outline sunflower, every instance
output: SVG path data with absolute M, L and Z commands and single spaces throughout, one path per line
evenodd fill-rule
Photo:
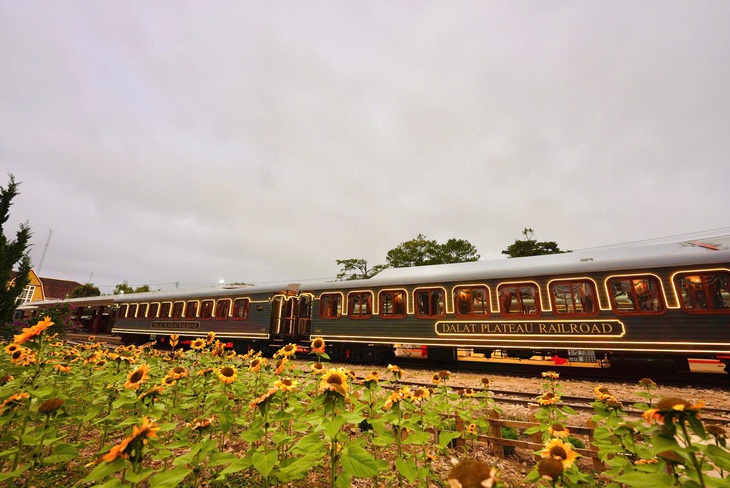
M 563 441 L 558 438 L 554 438 L 550 442 L 541 453 L 542 458 L 546 458 L 550 457 L 558 459 L 561 461 L 564 469 L 568 469 L 572 466 L 578 455 L 573 449 L 571 444 Z
M 188 377 L 189 374 L 188 369 L 183 366 L 176 366 L 169 371 L 168 375 L 176 380 L 177 380 Z
M 209 331 L 207 334 L 206 339 L 206 343 L 207 345 L 211 345 L 215 339 L 215 332 L 213 331 Z
M 146 439 L 151 438 L 156 438 L 159 427 L 154 426 L 154 420 L 150 421 L 147 416 L 144 416 L 140 427 L 134 426 L 133 431 L 130 442 L 134 442 L 136 440 L 142 440 L 144 445 L 147 443 Z
M 466 428 L 467 435 L 468 434 L 473 435 L 477 435 L 478 433 L 478 428 L 476 424 L 474 423 L 470 423 Z
M 146 363 L 142 363 L 138 368 L 128 374 L 127 381 L 124 385 L 126 389 L 137 389 L 143 383 L 147 380 L 149 376 L 150 368 Z
M 161 381 L 161 385 L 168 387 L 172 387 L 172 386 L 176 385 L 177 382 L 173 377 L 169 376 L 165 376 Z
M 542 372 L 542 378 L 550 379 L 551 380 L 555 380 L 559 379 L 559 373 L 552 371 L 548 371 L 546 372 Z
M 459 395 L 463 397 L 472 397 L 475 395 L 475 391 L 473 389 L 469 388 L 464 388 L 459 390 Z
M 205 429 L 210 428 L 212 424 L 216 418 L 214 415 L 209 418 L 204 418 L 195 420 L 191 430 L 196 431 Z
M 441 383 L 441 378 L 438 373 L 434 373 L 431 380 L 433 384 L 438 385 Z
M 32 351 L 25 347 L 19 347 L 10 354 L 10 361 L 15 364 L 19 364 L 24 362 L 28 357 L 33 355 Z
M 451 460 L 455 465 L 448 474 L 447 480 L 450 488 L 466 488 L 477 487 L 492 488 L 496 486 L 499 481 L 496 468 L 492 468 L 485 463 L 474 459 L 467 459 L 459 462 L 455 459 Z
M 390 371 L 395 379 L 401 379 L 403 375 L 403 371 L 397 366 L 389 364 L 387 368 L 388 371 Z
M 387 399 L 384 404 L 384 408 L 387 409 L 391 409 L 394 405 L 398 405 L 402 400 L 403 402 L 403 396 L 398 392 L 392 392 Z
M 61 373 L 68 373 L 71 371 L 71 367 L 67 364 L 63 364 L 59 363 L 53 365 L 53 369 Z
M 159 428 L 154 425 L 154 421 L 150 421 L 146 415 L 142 420 L 142 425 L 138 427 L 134 425 L 132 435 L 124 439 L 120 443 L 112 448 L 109 453 L 103 456 L 102 460 L 106 462 L 113 462 L 117 457 L 128 458 L 129 453 L 133 451 L 135 447 L 141 447 L 140 444 L 143 445 L 147 444 L 149 438 L 156 438 Z
M 333 392 L 346 398 L 348 389 L 347 374 L 343 368 L 333 368 L 326 372 L 322 378 L 319 389 L 319 393 L 329 392 Z
M 312 365 L 312 372 L 315 374 L 323 374 L 325 373 L 325 369 L 322 363 L 317 362 Z
M 560 402 L 560 397 L 551 392 L 547 392 L 538 398 L 538 403 L 543 406 L 552 405 L 556 405 Z
M 190 345 L 191 348 L 197 351 L 203 350 L 206 346 L 207 345 L 205 340 L 203 339 L 197 338 L 192 341 Z
M 283 378 L 283 379 L 276 381 L 274 384 L 275 387 L 284 392 L 292 392 L 296 388 L 297 382 L 287 378 Z
M 0 404 L 0 412 L 4 412 L 6 408 L 10 409 L 14 409 L 19 406 L 23 400 L 30 398 L 29 394 L 25 392 L 14 394 L 9 397 Z
M 276 363 L 274 375 L 281 375 L 284 371 L 289 360 L 285 357 L 281 357 L 283 358 L 278 359 Z
M 292 356 L 296 354 L 297 350 L 297 346 L 294 344 L 288 344 L 282 348 L 274 354 L 274 357 L 280 357 L 287 358 Z
M 490 382 L 489 378 L 485 377 L 481 377 L 480 381 L 485 389 L 488 389 L 490 384 Z
M 250 405 L 253 408 L 259 407 L 263 411 L 267 405 L 269 400 L 280 390 L 274 387 L 268 390 L 263 394 L 251 402 Z
M 564 470 L 561 460 L 551 457 L 547 457 L 549 458 L 544 458 L 538 463 L 537 468 L 538 473 L 541 477 L 551 481 L 556 479 L 561 476 Z
M 654 388 L 657 386 L 655 382 L 649 378 L 646 378 L 646 377 L 639 380 L 639 384 L 640 384 L 645 387 L 650 388 Z
M 326 345 L 324 339 L 320 337 L 317 337 L 312 341 L 311 346 L 311 351 L 314 353 L 319 354 L 323 354 L 325 351 L 325 347 Z
M 17 344 L 13 343 L 12 343 L 8 345 L 4 348 L 4 349 L 6 353 L 11 354 L 20 348 L 21 346 Z
M 232 384 L 237 378 L 237 371 L 234 367 L 230 366 L 225 366 L 220 368 L 216 371 L 218 378 L 225 384 Z
M 594 392 L 596 393 L 598 402 L 599 401 L 603 401 L 609 398 L 609 397 L 613 397 L 613 395 L 608 388 L 601 386 L 594 388 Z
M 380 378 L 379 379 L 379 374 L 377 371 L 373 371 L 366 376 L 363 381 L 364 384 L 369 387 L 373 386 L 379 382 Z
M 0 378 L 0 385 L 3 385 L 9 383 L 9 382 L 14 380 L 14 377 L 11 375 L 6 375 L 1 377 Z
M 49 414 L 60 408 L 64 404 L 64 400 L 60 398 L 53 398 L 43 402 L 38 408 L 39 413 Z
M 413 391 L 411 397 L 415 402 L 419 403 L 429 398 L 430 394 L 430 390 L 424 387 L 419 387 Z
M 554 423 L 549 427 L 548 431 L 550 435 L 556 438 L 566 438 L 569 434 L 569 430 L 560 423 Z
M 125 438 L 118 444 L 112 447 L 110 451 L 105 455 L 101 457 L 104 462 L 111 463 L 119 457 L 128 458 L 127 448 L 130 442 L 130 438 Z
M 154 399 L 165 391 L 163 385 L 155 385 L 150 389 L 143 393 L 138 396 L 138 400 L 143 400 L 149 398 Z
M 256 372 L 260 371 L 261 367 L 266 365 L 266 361 L 267 362 L 265 358 L 258 357 L 253 359 L 249 365 L 249 371 L 252 372 Z
M 29 328 L 23 328 L 21 334 L 15 335 L 14 338 L 14 343 L 18 344 L 22 344 L 29 339 L 33 337 L 39 336 L 41 333 L 54 324 L 54 322 L 52 322 L 50 317 L 46 316 L 43 320 L 40 321 L 35 325 Z
M 206 368 L 197 372 L 197 376 L 206 376 L 215 371 L 214 368 Z

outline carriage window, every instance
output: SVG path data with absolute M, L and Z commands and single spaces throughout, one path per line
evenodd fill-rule
M 662 296 L 660 284 L 655 277 L 647 276 L 637 276 L 635 277 L 627 277 L 613 278 L 608 280 L 608 287 L 610 291 L 610 297 L 613 310 L 617 313 L 646 314 L 655 314 L 664 312 L 665 306 Z
M 187 304 L 185 314 L 185 318 L 190 319 L 196 318 L 197 316 L 199 302 L 197 301 L 188 301 Z
M 153 303 L 149 305 L 149 307 L 147 315 L 148 318 L 156 318 L 159 310 L 159 303 Z
M 165 302 L 161 304 L 159 316 L 161 318 L 169 318 L 172 306 L 172 302 Z
M 249 299 L 242 298 L 234 300 L 233 317 L 236 320 L 245 320 L 248 318 L 249 308 Z
M 218 300 L 216 308 L 215 317 L 218 319 L 224 319 L 228 318 L 230 307 L 231 302 L 228 298 L 224 300 Z
M 498 288 L 498 293 L 500 304 L 500 310 L 503 315 L 535 315 L 540 313 L 539 295 L 539 291 L 536 285 L 529 283 L 520 283 L 518 284 L 503 285 Z
M 128 305 L 126 304 L 122 304 L 119 308 L 118 317 L 126 317 L 128 308 Z
M 329 319 L 336 319 L 341 317 L 342 311 L 342 295 L 338 293 L 332 293 L 328 294 L 322 294 L 320 297 L 320 308 L 319 312 L 320 318 Z
M 347 301 L 348 299 L 348 308 L 347 312 L 348 316 L 355 318 L 368 318 L 372 316 L 372 292 L 354 292 L 348 294 Z
M 146 316 L 147 309 L 148 305 L 143 303 L 139 305 L 136 316 L 138 318 L 145 318 Z
M 681 274 L 675 278 L 677 288 L 680 294 L 682 308 L 687 311 L 694 312 L 726 313 L 730 311 L 730 272 L 702 272 Z
M 214 300 L 204 300 L 201 305 L 200 316 L 203 319 L 208 319 L 212 317 L 214 306 Z
M 568 281 L 560 281 L 552 282 L 549 286 L 550 297 L 552 301 L 554 312 L 559 315 L 591 315 L 598 312 L 597 302 L 595 288 L 592 282 L 588 280 L 572 280 Z
M 458 287 L 454 289 L 454 295 L 455 311 L 457 316 L 474 316 L 485 317 L 489 315 L 489 306 L 487 288 L 484 286 L 475 286 L 471 287 Z
M 429 289 L 415 290 L 416 316 L 422 318 L 439 318 L 445 316 L 445 294 L 443 289 L 439 288 L 433 288 Z
M 184 306 L 184 302 L 175 302 L 172 309 L 172 318 L 181 318 L 183 315 Z
M 401 290 L 388 290 L 386 291 L 381 291 L 379 295 L 379 316 L 386 318 L 404 318 L 406 315 L 406 292 Z
M 130 304 L 129 307 L 128 315 L 126 315 L 130 318 L 132 318 L 136 317 L 137 313 L 138 305 L 136 304 Z

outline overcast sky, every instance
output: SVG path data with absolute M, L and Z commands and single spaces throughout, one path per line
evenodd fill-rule
M 28 221 L 33 231 L 31 257 L 37 270 L 51 228 L 52 234 L 40 275 L 94 283 L 107 293 L 120 281 L 166 289 L 237 281 L 260 283 L 336 276 L 336 259 L 365 258 L 372 264 L 384 263 L 387 251 L 421 233 L 440 242 L 453 237 L 471 241 L 484 258 L 495 259 L 530 226 L 537 240 L 557 241 L 561 248 L 580 249 L 730 226 L 730 1 L 553 1 L 444 1 L 184 2 L 2 1 L 0 7 L 0 186 L 7 186 L 7 172 L 22 183 L 4 232 L 14 235 L 20 222 Z

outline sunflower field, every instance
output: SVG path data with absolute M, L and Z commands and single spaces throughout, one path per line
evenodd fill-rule
M 474 439 L 490 431 L 489 414 L 499 409 L 489 394 L 489 380 L 456 393 L 448 387 L 449 371 L 434 374 L 432 388 L 401 385 L 403 372 L 395 365 L 358 379 L 347 369 L 329 367 L 323 339 L 314 339 L 308 362 L 296 361 L 297 345 L 289 344 L 268 359 L 253 351 L 239 356 L 211 335 L 193 340 L 188 349 L 178 347 L 179 338 L 171 336 L 171 350 L 157 350 L 151 345 L 110 348 L 96 341 L 74 346 L 51 333 L 52 321 L 49 316 L 16 334 L 0 351 L 0 484 L 11 486 L 188 487 L 208 486 L 297 487 L 401 486 L 502 487 L 498 470 L 477 458 Z M 701 406 L 677 398 L 655 399 L 651 379 L 641 380 L 641 394 L 646 400 L 643 418 L 630 422 L 621 404 L 605 389 L 596 390 L 594 444 L 607 469 L 600 475 L 579 469 L 568 426 L 571 409 L 561 405 L 558 373 L 546 372 L 535 431 L 544 435 L 545 447 L 536 453 L 540 460 L 522 483 L 549 486 L 728 486 L 726 476 L 730 469 L 725 430 L 717 425 L 705 426 L 700 418 Z M 436 459 L 462 457 L 445 477 L 432 468 Z

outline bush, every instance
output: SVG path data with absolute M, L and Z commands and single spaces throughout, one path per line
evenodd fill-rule
M 519 434 L 517 429 L 512 427 L 502 427 L 502 432 L 501 436 L 505 439 L 515 440 L 519 440 Z M 503 446 L 504 452 L 506 456 L 514 454 L 515 450 L 515 446 Z

